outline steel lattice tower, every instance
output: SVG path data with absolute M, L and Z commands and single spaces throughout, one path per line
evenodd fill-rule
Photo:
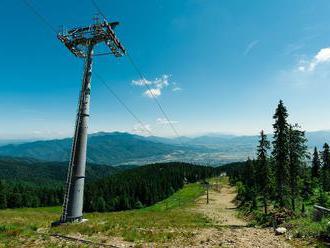
M 58 39 L 78 58 L 83 58 L 85 62 L 82 84 L 79 100 L 75 126 L 75 130 L 72 145 L 70 161 L 68 168 L 64 195 L 63 210 L 60 221 L 52 224 L 55 225 L 67 222 L 81 221 L 82 219 L 85 175 L 88 127 L 91 84 L 92 67 L 93 57 L 93 51 L 95 46 L 100 43 L 104 43 L 114 56 L 119 57 L 125 55 L 125 50 L 118 39 L 115 34 L 114 29 L 119 23 L 117 22 L 108 23 L 105 19 L 102 23 L 96 20 L 96 23 L 86 27 L 75 28 L 65 32 L 63 31 L 57 35 Z

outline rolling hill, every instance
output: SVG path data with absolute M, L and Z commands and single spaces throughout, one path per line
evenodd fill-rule
M 33 159 L 20 158 L 8 157 L 0 157 L 0 180 L 13 181 L 21 181 L 41 184 L 42 183 L 59 183 L 63 184 L 66 177 L 68 162 L 43 162 Z M 121 168 L 116 168 L 109 166 L 104 165 L 100 165 L 88 163 L 86 169 L 86 176 L 88 179 L 88 181 L 93 181 L 113 174 L 122 170 Z
M 133 162 L 137 160 L 153 159 L 154 160 L 163 156 L 175 153 L 186 151 L 187 147 L 180 147 L 176 145 L 171 145 L 147 140 L 140 136 L 123 133 L 113 132 L 115 133 L 101 133 L 93 134 L 89 136 L 87 157 L 89 162 L 100 164 L 116 165 L 122 163 Z M 45 161 L 68 161 L 71 147 L 71 141 L 70 137 L 65 139 L 42 141 L 38 141 L 21 144 L 11 144 L 0 147 L 0 155 L 4 156 L 29 157 Z
M 166 138 L 153 136 L 147 137 L 126 133 L 113 132 L 112 133 L 101 132 L 89 135 L 87 158 L 90 163 L 103 164 L 116 166 L 126 164 L 140 165 L 148 163 L 161 162 L 181 161 L 198 163 L 216 165 L 245 160 L 248 156 L 252 158 L 255 157 L 255 151 L 258 140 L 258 136 L 241 136 L 217 134 L 211 134 L 195 137 L 189 137 L 171 138 Z M 0 156 L 29 157 L 44 161 L 68 161 L 71 147 L 71 138 L 53 140 L 29 142 L 22 144 L 13 144 L 0 146 Z M 311 150 L 315 145 L 320 149 L 325 142 L 330 142 L 330 131 L 318 131 L 316 132 L 307 132 L 308 145 Z M 271 140 L 271 136 L 267 137 Z

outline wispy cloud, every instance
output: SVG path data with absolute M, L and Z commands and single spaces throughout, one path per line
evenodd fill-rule
M 150 135 L 151 131 L 151 128 L 149 124 L 143 124 L 145 125 L 139 124 L 135 124 L 132 130 L 132 134 L 133 133 L 141 135 Z
M 138 86 L 151 85 L 152 83 L 151 81 L 144 79 L 141 79 L 137 80 L 132 80 L 132 84 Z
M 182 91 L 183 89 L 176 84 L 178 83 L 173 82 L 172 85 L 173 85 L 172 90 L 174 92 L 178 91 Z
M 178 121 L 168 120 L 164 118 L 159 118 L 156 120 L 157 124 L 162 125 L 174 124 L 178 123 Z
M 138 86 L 143 86 L 148 85 L 150 89 L 144 91 L 144 95 L 150 98 L 155 98 L 159 97 L 162 93 L 162 91 L 170 85 L 170 75 L 165 74 L 158 78 L 157 78 L 151 81 L 146 79 L 137 80 L 133 80 L 132 83 L 133 85 Z
M 157 88 L 155 88 L 151 89 L 149 91 L 149 89 L 144 92 L 144 95 L 150 98 L 156 98 L 160 96 L 161 94 L 161 89 Z
M 254 40 L 250 42 L 247 46 L 243 54 L 246 56 L 250 53 L 252 49 L 253 49 L 258 45 L 259 41 L 260 40 Z
M 301 55 L 297 63 L 290 69 L 281 71 L 278 76 L 278 81 L 281 82 L 288 83 L 293 86 L 301 88 L 305 88 L 315 84 L 322 85 L 327 85 L 330 79 L 330 47 L 326 48 L 322 48 L 310 58 L 304 55 Z
M 324 48 L 320 49 L 318 53 L 310 60 L 300 60 L 298 64 L 298 71 L 303 72 L 313 72 L 319 65 L 330 62 L 330 47 L 326 47 L 328 48 Z

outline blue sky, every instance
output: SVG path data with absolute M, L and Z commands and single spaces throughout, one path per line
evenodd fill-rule
M 252 1 L 188 0 L 96 0 L 109 19 L 121 23 L 116 32 L 144 74 L 170 118 L 181 135 L 191 135 L 214 132 L 242 134 L 256 134 L 263 128 L 269 133 L 272 129 L 272 116 L 279 99 L 283 99 L 289 111 L 291 123 L 299 122 L 305 130 L 330 129 L 329 99 L 330 85 L 330 18 L 330 2 L 326 0 L 309 1 L 305 0 Z M 1 21 L 1 58 L 0 109 L 2 114 L 0 138 L 44 138 L 63 137 L 72 135 L 79 88 L 82 75 L 83 61 L 70 54 L 49 29 L 19 0 L 5 0 L 0 11 Z M 105 79 L 111 87 L 155 135 L 172 136 L 174 135 L 155 104 L 138 82 L 138 76 L 126 58 L 96 57 L 93 69 Z M 103 131 L 139 131 L 137 123 L 94 76 L 92 86 L 90 132 Z M 33 0 L 34 6 L 56 27 L 63 25 L 67 27 L 88 24 L 96 11 L 90 0 L 72 1 L 49 1 Z

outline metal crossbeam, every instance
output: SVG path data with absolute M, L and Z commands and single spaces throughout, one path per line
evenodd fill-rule
M 76 56 L 82 58 L 87 58 L 87 51 L 86 47 L 90 44 L 95 44 L 103 42 L 109 47 L 111 52 L 114 56 L 118 57 L 122 56 L 126 54 L 125 48 L 121 44 L 119 40 L 116 36 L 114 30 L 117 25 L 119 25 L 119 22 L 113 22 L 109 23 L 105 20 L 101 23 L 96 23 L 86 27 L 80 27 L 72 29 L 68 31 L 59 33 L 57 36 L 60 41 Z

